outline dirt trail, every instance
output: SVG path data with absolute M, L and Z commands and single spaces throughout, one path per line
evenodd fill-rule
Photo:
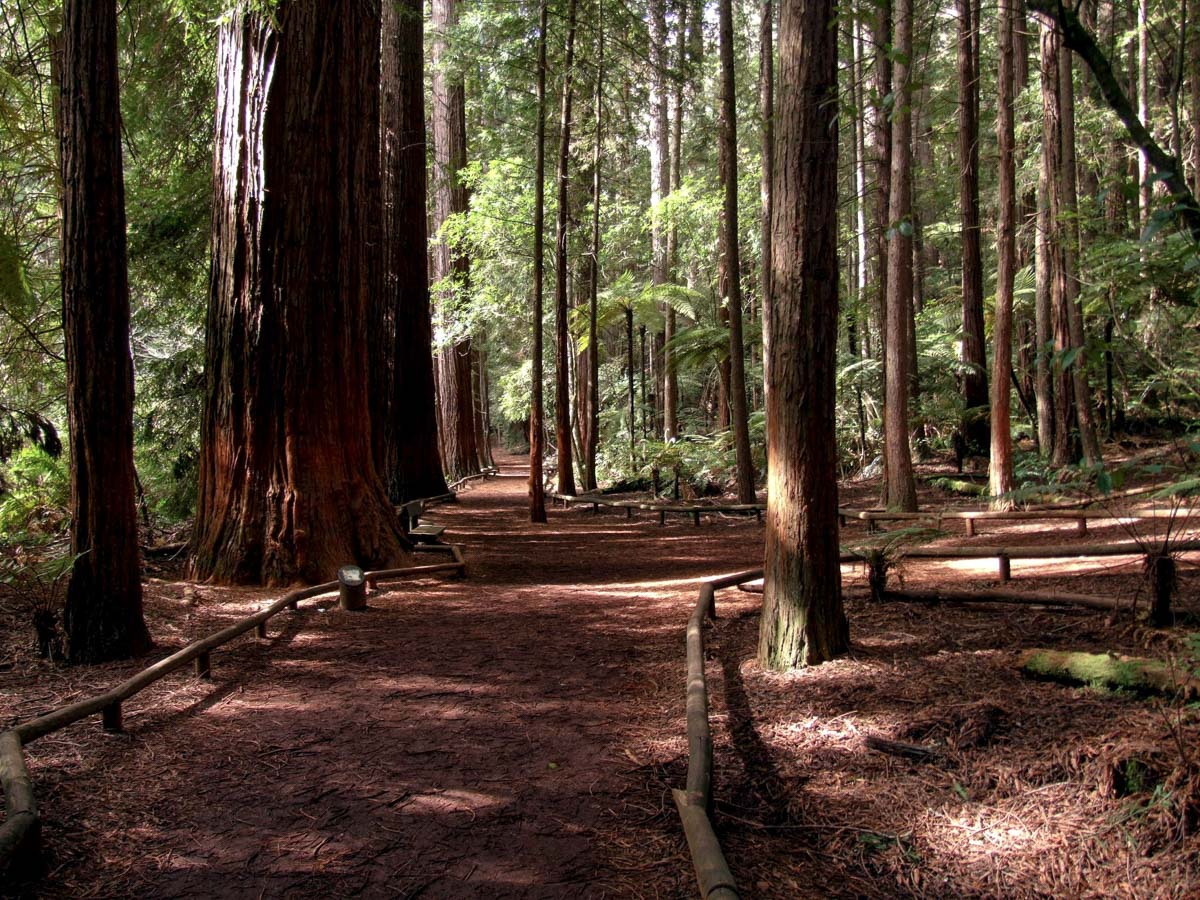
M 371 597 L 369 612 L 311 611 L 292 621 L 266 651 L 251 645 L 215 658 L 215 683 L 176 685 L 127 712 L 128 737 L 98 738 L 73 728 L 62 739 L 77 742 L 78 766 L 55 765 L 55 737 L 31 748 L 51 856 L 50 872 L 35 891 L 39 896 L 404 897 L 529 897 L 690 896 L 694 883 L 667 790 L 684 766 L 682 630 L 699 576 L 753 566 L 761 548 L 761 526 L 733 521 L 671 528 L 579 511 L 552 513 L 548 527 L 527 523 L 525 469 L 505 458 L 500 476 L 467 489 L 458 504 L 440 507 L 428 517 L 448 526 L 447 538 L 466 545 L 470 577 L 460 583 L 430 580 Z

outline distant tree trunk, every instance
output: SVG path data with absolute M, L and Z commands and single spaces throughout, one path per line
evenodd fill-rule
M 67 591 L 65 618 L 68 658 L 72 663 L 88 664 L 140 655 L 152 645 L 143 616 L 138 529 L 135 505 L 136 476 L 133 458 L 133 372 L 130 348 L 130 317 L 117 60 L 117 13 L 115 0 L 65 0 L 63 15 L 60 123 L 62 192 L 62 284 L 71 478 L 71 553 L 75 560 Z
M 891 243 L 888 238 L 889 225 L 892 155 L 892 107 L 887 101 L 893 90 L 893 62 L 889 50 L 893 40 L 893 0 L 880 0 L 875 6 L 870 42 L 874 50 L 874 64 L 872 74 L 872 102 L 868 110 L 872 120 L 871 126 L 875 178 L 873 227 L 875 248 L 874 265 L 868 271 L 875 288 L 875 310 L 881 366 L 886 370 L 887 292 L 888 288 L 887 273 Z
M 979 453 L 988 445 L 988 389 L 983 300 L 983 281 L 979 200 L 979 61 L 975 53 L 979 23 L 973 20 L 973 0 L 956 0 L 958 19 L 959 128 L 958 132 L 960 205 L 962 221 L 962 317 L 963 325 L 962 360 L 965 370 L 960 381 L 964 407 L 962 432 L 972 452 Z
M 669 52 L 664 0 L 649 0 L 648 8 L 649 14 L 651 81 L 650 127 L 651 223 L 652 258 L 651 263 L 651 280 L 654 285 L 668 284 L 670 266 L 668 228 L 663 203 L 670 191 L 670 124 L 668 86 Z M 665 350 L 666 335 L 665 322 L 670 306 L 665 302 L 660 305 L 664 320 L 664 329 L 655 329 L 652 340 L 653 354 L 651 369 L 654 385 L 653 410 L 657 435 L 666 435 L 665 392 L 667 373 L 670 369 Z
M 212 273 L 207 332 L 208 385 L 202 426 L 198 510 L 192 545 L 192 577 L 227 582 L 260 582 L 273 585 L 328 580 L 342 564 L 395 565 L 405 560 L 407 545 L 374 462 L 371 444 L 367 336 L 370 306 L 383 287 L 375 254 L 381 239 L 379 94 L 380 4 L 344 4 L 323 0 L 282 2 L 272 15 L 238 13 L 222 26 L 219 46 Z M 321 92 L 312 93 L 312 77 L 326 72 Z
M 1150 67 L 1148 45 L 1149 31 L 1148 0 L 1137 0 L 1137 20 L 1136 25 L 1138 54 L 1137 59 L 1137 88 L 1138 116 L 1143 123 L 1149 122 L 1149 71 Z M 1138 154 L 1137 163 L 1139 210 L 1139 225 L 1144 229 L 1149 220 L 1153 186 L 1149 181 L 1149 164 L 1144 154 Z
M 1062 304 L 1066 313 L 1069 346 L 1078 352 L 1070 370 L 1083 462 L 1092 465 L 1100 462 L 1101 456 L 1094 419 L 1086 356 L 1086 342 L 1078 279 L 1080 236 L 1077 203 L 1077 172 L 1075 142 L 1075 114 L 1072 57 L 1069 52 L 1060 52 L 1058 58 L 1061 107 L 1060 134 L 1062 147 L 1060 176 L 1063 250 Z
M 544 497 L 543 470 L 544 442 L 543 367 L 543 297 L 545 204 L 544 200 L 545 150 L 547 6 L 546 0 L 542 0 L 539 13 L 538 58 L 536 82 L 537 112 L 535 146 L 535 177 L 533 273 L 532 371 L 531 398 L 529 498 L 530 502 L 530 521 L 536 523 L 547 522 Z
M 460 174 L 466 165 L 465 93 L 462 75 L 448 70 L 448 34 L 457 22 L 457 0 L 432 0 L 431 26 L 433 30 L 431 95 L 434 144 L 434 229 L 439 233 L 450 216 L 466 213 L 468 207 L 467 190 Z M 470 337 L 449 342 L 440 350 L 437 369 L 443 463 L 453 481 L 480 472 L 474 397 L 472 387 L 472 349 Z M 461 249 L 450 245 L 444 238 L 434 247 L 432 276 L 435 283 L 442 284 L 439 299 L 440 313 L 444 320 L 448 318 L 453 296 L 466 290 L 469 273 L 469 259 Z
M 997 235 L 998 266 L 994 329 L 993 367 L 991 386 L 989 491 L 992 509 L 1009 509 L 1013 504 L 1007 496 L 1014 489 L 1011 428 L 1009 373 L 1012 355 L 1012 319 L 1014 282 L 1016 267 L 1016 189 L 1014 108 L 1015 104 L 1013 0 L 1000 0 L 999 17 L 999 54 L 997 128 L 999 152 L 999 216 Z
M 671 358 L 670 343 L 677 332 L 676 309 L 668 302 L 665 309 L 664 338 L 663 431 L 664 439 L 669 441 L 677 437 L 679 429 L 679 405 L 678 374 Z M 682 173 L 681 169 L 683 110 L 683 75 L 674 79 L 669 182 L 669 190 L 672 194 L 680 189 Z M 687 64 L 687 44 L 688 4 L 684 2 L 677 6 L 676 43 L 676 66 L 682 72 Z M 667 249 L 669 280 L 678 278 L 678 226 L 673 216 L 668 223 L 668 245 Z
M 841 598 L 837 502 L 837 451 L 835 437 L 836 356 L 838 312 L 837 155 L 837 37 L 832 0 L 782 0 L 779 36 L 781 87 L 778 110 L 771 310 L 772 385 L 767 392 L 769 478 L 763 601 L 757 659 L 764 668 L 779 669 L 820 663 L 849 650 L 849 629 Z
M 772 0 L 763 0 L 761 7 L 760 38 L 760 108 L 762 120 L 760 193 L 762 206 L 761 219 L 761 281 L 764 406 L 769 402 L 767 396 L 770 390 L 770 351 L 772 230 L 771 226 L 773 205 L 772 184 L 774 160 L 774 16 Z
M 490 421 L 487 342 L 485 333 L 479 339 L 472 342 L 474 378 L 474 395 L 477 400 L 475 420 L 477 429 L 476 444 L 479 465 L 483 470 L 494 466 L 491 448 L 490 435 Z
M 572 496 L 576 493 L 571 438 L 569 366 L 570 346 L 568 323 L 568 235 L 569 181 L 568 172 L 573 90 L 574 45 L 576 18 L 576 0 L 568 0 L 568 19 L 562 95 L 557 176 L 556 269 L 555 307 L 556 311 L 556 404 L 557 482 L 559 493 Z
M 894 64 L 895 108 L 892 124 L 892 139 L 889 220 L 892 224 L 888 255 L 886 339 L 886 396 L 884 420 L 886 464 L 886 504 L 889 509 L 915 511 L 917 502 L 908 431 L 909 357 L 906 351 L 907 327 L 913 280 L 912 274 L 911 96 L 910 61 L 912 57 L 912 0 L 896 0 L 894 21 L 896 56 Z
M 747 398 L 746 393 L 738 228 L 736 121 L 736 99 L 734 79 L 734 55 L 731 0 L 719 0 L 719 28 L 721 87 L 720 143 L 724 194 L 722 225 L 724 232 L 725 269 L 727 273 L 727 299 L 730 324 L 730 414 L 734 437 L 737 471 L 737 490 L 739 502 L 753 502 L 755 498 L 755 477 L 748 428 Z
M 592 249 L 589 284 L 588 342 L 588 425 L 585 446 L 585 489 L 594 490 L 598 487 L 596 471 L 599 436 L 599 338 L 597 326 L 601 239 L 600 220 L 601 192 L 601 170 L 603 139 L 603 90 L 604 44 L 603 4 L 601 0 L 597 4 L 597 64 L 594 98 L 595 130 L 593 148 L 592 223 L 591 245 Z
M 394 503 L 442 494 L 447 490 L 438 444 L 429 285 L 426 193 L 427 189 L 422 6 L 418 0 L 382 3 L 381 114 L 381 154 L 383 205 L 383 290 L 373 325 L 372 346 L 380 345 L 371 373 L 376 465 Z
M 625 311 L 627 392 L 628 398 L 630 457 L 631 466 L 636 464 L 637 427 L 636 420 L 635 367 L 634 334 L 634 315 L 632 306 L 626 306 Z
M 1192 140 L 1191 145 L 1192 191 L 1194 195 L 1200 196 L 1200 27 L 1194 25 L 1188 41 L 1189 65 L 1189 116 Z
M 1053 338 L 1052 313 L 1052 288 L 1050 231 L 1053 226 L 1051 218 L 1049 188 L 1050 175 L 1048 167 L 1047 148 L 1044 142 L 1040 159 L 1037 192 L 1037 213 L 1035 239 L 1035 314 L 1036 366 L 1035 389 L 1037 416 L 1038 445 L 1040 454 L 1045 457 L 1051 457 L 1054 445 L 1056 416 L 1051 361 L 1051 353 Z

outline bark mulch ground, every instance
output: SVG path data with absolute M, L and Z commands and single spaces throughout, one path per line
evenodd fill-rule
M 45 823 L 46 874 L 34 884 L 0 886 L 0 893 L 46 897 L 691 897 L 696 886 L 669 793 L 685 773 L 683 628 L 701 577 L 757 566 L 761 560 L 762 525 L 739 517 L 672 521 L 554 510 L 548 527 L 526 523 L 524 469 L 503 458 L 502 473 L 430 514 L 468 552 L 468 580 L 413 582 L 372 596 L 366 613 L 343 613 L 329 603 L 274 622 L 268 641 L 247 640 L 215 655 L 211 684 L 179 674 L 136 698 L 126 709 L 126 735 L 107 736 L 90 720 L 35 743 L 28 752 Z M 1154 632 L 1125 617 L 1024 608 L 871 604 L 860 572 L 845 568 L 854 645 L 850 657 L 793 676 L 764 673 L 753 664 L 759 596 L 724 590 L 710 640 L 718 829 L 746 897 L 887 896 L 1200 896 L 1198 711 L 1190 706 L 1028 681 L 1013 666 L 1020 648 L 1038 646 L 1184 656 L 1186 629 Z M 12 609 L 0 609 L 0 727 L 111 685 L 148 661 L 73 671 L 37 661 Z M 244 614 L 278 593 L 153 580 L 147 586 L 148 617 L 163 654 Z M 1014 564 L 1014 585 L 1135 597 L 1144 591 L 1136 559 Z M 992 562 L 901 566 L 905 584 L 987 585 Z M 980 542 L 1072 543 L 1069 524 L 991 528 Z M 869 751 L 862 741 L 870 734 L 924 744 L 937 754 L 921 764 Z M 1180 608 L 1197 615 L 1197 578 L 1184 566 Z M 1129 537 L 1116 527 L 1093 532 L 1088 541 Z M 863 536 L 852 523 L 844 542 Z

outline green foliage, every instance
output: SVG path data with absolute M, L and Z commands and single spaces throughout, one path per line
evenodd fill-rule
M 11 536 L 29 533 L 47 535 L 63 533 L 69 523 L 65 511 L 69 500 L 70 480 L 65 458 L 53 458 L 36 445 L 22 448 L 5 466 L 0 467 L 0 536 Z

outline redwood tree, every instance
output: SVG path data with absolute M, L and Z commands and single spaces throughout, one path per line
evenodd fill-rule
M 394 502 L 444 494 L 447 489 L 438 447 L 430 307 L 426 194 L 427 187 L 422 4 L 417 0 L 389 0 L 382 4 L 381 114 L 381 156 L 383 204 L 383 284 L 372 341 L 383 349 L 372 368 L 373 429 L 376 435 L 376 463 Z
M 557 453 L 557 486 L 560 494 L 574 495 L 575 487 L 572 446 L 569 372 L 570 344 L 568 321 L 567 271 L 569 159 L 573 89 L 573 75 L 576 14 L 576 0 L 568 0 L 568 16 L 564 75 L 562 95 L 557 174 L 555 325 L 556 347 L 555 410 Z
M 63 12 L 61 88 L 62 282 L 71 476 L 71 553 L 76 559 L 67 590 L 65 617 L 68 659 L 77 663 L 93 663 L 140 654 L 152 645 L 143 616 L 133 454 L 133 372 L 130 348 L 130 316 L 117 61 L 117 16 L 115 0 L 66 0 Z
M 838 312 L 837 181 L 837 37 L 832 0 L 782 0 L 779 30 L 779 94 L 776 109 L 770 363 L 771 386 L 766 394 L 768 427 L 768 492 L 763 605 L 758 654 L 760 664 L 773 670 L 820 663 L 848 650 L 849 630 L 841 599 L 837 502 L 837 454 L 835 436 L 836 355 Z
M 546 73 L 547 69 L 546 50 L 548 13 L 546 0 L 542 0 L 540 7 L 536 88 L 537 103 L 535 137 L 535 184 L 534 217 L 532 358 L 531 398 L 529 432 L 530 454 L 529 494 L 530 522 L 546 523 L 543 477 L 544 431 L 543 384 L 543 346 L 544 208 Z
M 466 165 L 465 89 L 462 74 L 450 69 L 448 61 L 448 34 L 457 22 L 457 0 L 433 0 L 431 20 L 433 39 L 431 92 L 434 151 L 434 230 L 439 231 L 452 215 L 465 213 L 468 208 L 468 193 L 460 174 Z M 471 339 L 467 337 L 448 341 L 439 352 L 437 370 L 440 435 L 443 463 L 451 478 L 458 479 L 481 471 L 472 372 L 473 355 Z M 469 274 L 469 257 L 444 239 L 434 247 L 432 279 L 440 285 L 439 300 L 443 320 L 447 320 L 454 295 L 465 289 Z
M 407 546 L 372 455 L 366 346 L 370 304 L 381 289 L 380 268 L 375 262 L 380 236 L 379 148 L 380 8 L 378 1 L 283 0 L 270 15 L 240 10 L 222 26 L 219 41 L 212 270 L 207 333 L 207 392 L 203 419 L 197 519 L 192 545 L 192 576 L 227 582 L 287 583 L 328 580 L 342 564 L 389 565 L 403 562 Z
M 913 284 L 911 146 L 912 116 L 911 112 L 912 0 L 896 0 L 894 12 L 896 55 L 894 64 L 895 112 L 892 123 L 891 168 L 889 205 L 890 237 L 887 258 L 885 385 L 885 407 L 884 411 L 886 504 L 889 509 L 916 511 L 917 501 L 908 432 L 909 420 L 909 356 L 907 352 L 907 332 Z
M 738 224 L 736 118 L 736 104 L 731 0 L 719 0 L 719 21 L 721 88 L 719 155 L 724 197 L 722 210 L 724 294 L 729 321 L 729 409 L 735 444 L 738 499 L 744 504 L 755 500 L 755 477 L 749 437 L 745 374 Z

